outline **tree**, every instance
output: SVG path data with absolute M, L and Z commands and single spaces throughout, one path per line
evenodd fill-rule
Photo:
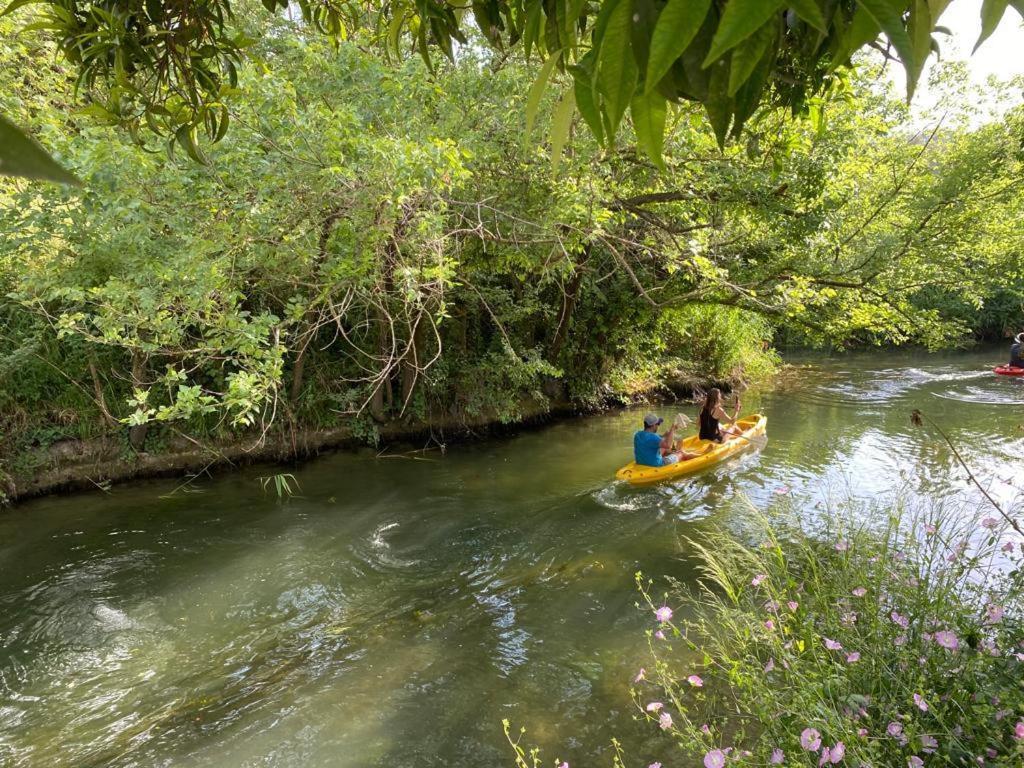
M 933 35 L 944 30 L 938 22 L 949 0 L 578 0 L 480 0 L 467 8 L 459 3 L 400 0 L 384 3 L 337 0 L 321 3 L 299 0 L 303 21 L 291 34 L 320 33 L 335 41 L 353 37 L 396 56 L 415 48 L 430 65 L 436 48 L 451 60 L 479 34 L 499 51 L 541 55 L 545 62 L 537 82 L 537 95 L 555 68 L 572 74 L 572 87 L 564 94 L 554 137 L 563 142 L 573 110 L 578 110 L 600 144 L 614 146 L 624 114 L 630 111 L 639 144 L 658 161 L 669 105 L 691 100 L 702 105 L 720 146 L 731 136 L 737 136 L 760 107 L 805 111 L 810 99 L 829 90 L 853 53 L 869 45 L 898 60 L 906 70 L 909 99 L 929 53 L 938 47 Z M 238 83 L 238 71 L 253 40 L 239 31 L 227 0 L 183 4 L 161 0 L 110 2 L 59 0 L 13 0 L 4 13 L 34 4 L 30 27 L 49 31 L 76 70 L 76 85 L 87 102 L 86 109 L 102 120 L 124 126 L 138 142 L 146 131 L 166 137 L 201 163 L 200 133 L 215 143 L 225 135 L 230 123 L 227 103 Z M 15 162 L 27 139 L 5 122 L 0 147 L 0 171 L 59 178 L 59 173 L 33 150 L 28 167 Z M 1009 5 L 1024 13 L 1024 0 L 984 0 L 980 43 L 994 30 Z M 268 12 L 287 10 L 287 0 L 263 0 Z

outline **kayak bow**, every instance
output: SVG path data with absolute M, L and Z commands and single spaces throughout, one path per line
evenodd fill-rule
M 720 443 L 701 439 L 695 435 L 685 438 L 678 446 L 684 451 L 701 455 L 674 464 L 655 467 L 641 465 L 631 462 L 616 472 L 616 478 L 637 485 L 649 484 L 693 473 L 714 465 L 742 450 L 749 445 L 752 438 L 765 434 L 767 418 L 762 414 L 753 414 L 736 422 L 743 430 L 741 435 Z
M 1018 376 L 1024 376 L 1024 368 L 1007 365 L 1002 365 L 994 368 L 993 370 L 997 375 Z

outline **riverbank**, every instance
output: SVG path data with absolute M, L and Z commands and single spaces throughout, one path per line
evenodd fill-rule
M 105 489 L 113 484 L 142 479 L 206 474 L 261 463 L 301 462 L 333 450 L 353 450 L 369 444 L 365 429 L 355 421 L 330 429 L 308 428 L 281 420 L 267 434 L 242 434 L 228 438 L 201 441 L 177 430 L 146 441 L 144 451 L 132 448 L 128 428 L 90 439 L 65 439 L 30 449 L 17 460 L 15 469 L 0 472 L 0 502 L 7 505 L 48 494 Z M 583 402 L 544 397 L 521 400 L 516 409 L 520 416 L 512 422 L 493 412 L 474 415 L 431 414 L 428 418 L 397 420 L 376 424 L 373 444 L 382 451 L 398 444 L 416 444 L 443 449 L 448 445 L 486 438 L 518 430 L 540 427 L 557 420 L 644 403 L 663 403 L 692 400 L 712 385 L 728 391 L 738 384 L 738 380 L 719 381 L 709 378 L 679 377 L 627 394 L 620 392 Z

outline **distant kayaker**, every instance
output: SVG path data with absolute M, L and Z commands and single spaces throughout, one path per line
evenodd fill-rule
M 657 467 L 678 463 L 683 456 L 682 452 L 673 450 L 675 425 L 671 426 L 662 437 L 657 434 L 658 427 L 663 423 L 663 419 L 652 413 L 648 413 L 643 420 L 643 428 L 634 434 L 634 457 L 636 464 L 647 466 Z
M 713 388 L 708 391 L 705 402 L 699 415 L 699 439 L 721 442 L 734 435 L 738 435 L 741 431 L 735 423 L 741 405 L 738 395 L 736 399 L 734 411 L 731 420 L 721 406 L 722 396 L 720 389 Z M 727 421 L 732 422 L 729 428 L 723 430 L 720 421 Z
M 1009 366 L 1020 368 L 1024 368 L 1024 333 L 1020 333 L 1014 338 L 1014 342 L 1010 348 L 1010 357 Z

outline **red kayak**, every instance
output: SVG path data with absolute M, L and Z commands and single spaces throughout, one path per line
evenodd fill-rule
M 998 366 L 993 369 L 996 374 L 1011 376 L 1024 376 L 1024 368 L 1007 365 L 1001 365 L 1003 366 Z

